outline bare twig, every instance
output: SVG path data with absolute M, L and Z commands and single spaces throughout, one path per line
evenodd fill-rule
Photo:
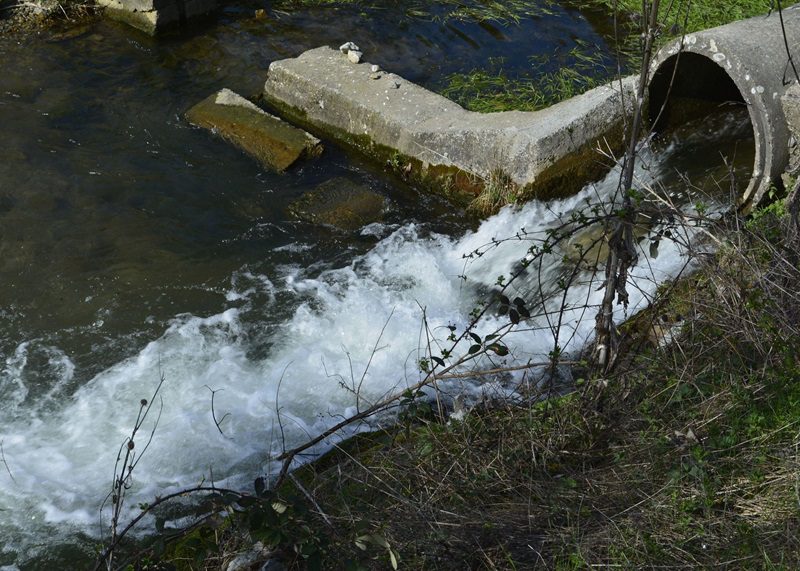
M 776 0 L 777 4 L 779 19 L 785 48 L 789 63 L 793 71 L 796 81 L 800 84 L 800 76 L 794 62 L 789 44 L 783 17 L 783 12 L 781 2 L 781 0 Z
M 519 366 L 497 368 L 485 370 L 471 371 L 464 373 L 455 373 L 435 375 L 436 379 L 440 380 L 457 379 L 466 379 L 480 377 L 489 375 L 520 371 L 543 367 L 550 367 L 554 364 L 552 360 L 547 361 L 531 363 Z M 557 362 L 560 365 L 575 365 L 580 363 L 580 361 L 568 360 L 561 360 Z
M 214 402 L 215 394 L 225 389 L 213 389 L 207 385 L 203 385 L 211 392 L 211 408 L 212 418 L 214 423 L 221 435 L 226 436 L 222 430 L 220 425 L 231 413 L 225 413 L 221 419 L 217 420 L 215 412 Z
M 101 505 L 101 513 L 107 500 L 111 499 L 112 508 L 111 525 L 111 546 L 117 546 L 120 537 L 118 530 L 127 491 L 131 487 L 133 470 L 151 444 L 163 410 L 163 401 L 159 398 L 159 412 L 145 445 L 137 457 L 135 450 L 136 435 L 142 427 L 152 408 L 153 403 L 165 381 L 165 376 L 162 374 L 150 400 L 141 399 L 139 410 L 130 436 L 123 441 L 118 452 L 115 464 L 112 490 Z M 113 569 L 114 548 L 110 547 L 105 553 L 103 559 L 109 571 Z M 124 449 L 124 459 L 122 455 Z
M 104 566 L 109 568 L 113 568 L 111 562 L 114 552 L 123 538 L 145 517 L 156 508 L 175 498 L 201 492 L 210 492 L 222 494 L 232 494 L 238 497 L 243 497 L 246 495 L 234 490 L 203 485 L 179 491 L 158 497 L 151 503 L 147 504 L 138 515 L 133 518 L 122 530 L 118 532 L 112 542 L 101 552 L 95 564 L 94 571 L 98 571 Z
M 15 484 L 17 483 L 11 471 L 7 461 L 5 457 L 3 446 L 3 442 L 4 441 L 0 440 L 0 458 L 5 468 L 11 479 Z
M 605 292 L 601 307 L 596 319 L 596 336 L 595 357 L 597 366 L 603 370 L 608 370 L 614 363 L 617 351 L 618 335 L 613 319 L 613 303 L 615 299 L 627 309 L 628 297 L 626 286 L 629 268 L 635 264 L 637 255 L 633 243 L 633 226 L 636 218 L 631 197 L 631 190 L 640 132 L 642 123 L 645 91 L 649 80 L 649 70 L 658 19 L 659 0 L 653 0 L 649 8 L 649 19 L 647 14 L 648 2 L 643 0 L 645 11 L 643 21 L 648 22 L 645 32 L 645 42 L 632 123 L 628 138 L 628 144 L 618 189 L 622 196 L 622 209 L 609 242 L 609 252 L 606 265 Z

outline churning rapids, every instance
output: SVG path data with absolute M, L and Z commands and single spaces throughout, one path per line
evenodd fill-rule
M 0 194 L 4 271 L 0 376 L 0 569 L 50 568 L 64 557 L 87 557 L 109 523 L 99 508 L 109 492 L 117 450 L 133 428 L 141 399 L 150 397 L 163 374 L 162 409 L 152 442 L 136 467 L 128 509 L 163 494 L 210 480 L 227 487 L 249 489 L 256 475 L 275 473 L 269 455 L 308 439 L 355 410 L 355 395 L 344 386 L 364 377 L 359 396 L 363 403 L 402 389 L 420 380 L 419 360 L 426 356 L 423 307 L 430 332 L 444 343 L 451 325 L 463 332 L 471 312 L 502 275 L 508 276 L 526 256 L 531 241 L 513 239 L 489 248 L 483 257 L 466 261 L 464 255 L 520 232 L 539 238 L 587 202 L 606 203 L 616 188 L 617 173 L 565 200 L 505 209 L 471 230 L 458 225 L 438 202 L 381 185 L 380 173 L 334 149 L 330 158 L 285 177 L 264 178 L 249 160 L 201 133 L 187 128 L 175 114 L 197 97 L 198 85 L 191 85 L 159 116 L 140 115 L 138 127 L 130 127 L 132 107 L 119 112 L 94 102 L 74 122 L 63 108 L 68 95 L 58 92 L 51 99 L 13 87 L 5 89 L 4 141 L 31 130 L 39 143 L 5 150 L 20 161 L 61 161 L 59 169 L 84 169 L 91 176 L 38 187 L 34 176 L 20 177 L 18 168 L 3 171 L 21 190 Z M 366 180 L 393 200 L 386 222 L 367 226 L 354 238 L 276 218 L 253 204 L 273 200 L 272 187 L 293 186 L 292 177 L 322 178 L 321 169 Z M 724 114 L 651 153 L 639 178 L 685 189 L 684 176 L 724 179 L 724 165 L 709 175 L 706 158 L 751 136 L 746 115 Z M 662 240 L 656 253 L 644 237 L 631 289 L 631 312 L 648 303 L 658 284 L 682 271 L 689 259 L 677 241 Z M 569 290 L 560 343 L 564 350 L 579 350 L 591 335 L 600 291 L 588 277 Z M 545 318 L 533 318 L 505 337 L 511 353 L 483 366 L 512 365 L 545 359 L 555 340 Z M 107 87 L 113 104 L 132 105 L 127 87 L 110 72 L 122 61 L 105 55 L 79 65 L 96 65 L 95 89 Z M 138 145 L 142 157 L 120 167 L 100 164 L 96 155 L 105 143 L 92 139 L 94 130 L 128 137 L 115 151 Z M 130 180 L 152 168 L 162 168 L 173 190 L 185 182 L 189 190 L 141 198 L 133 193 Z M 509 392 L 525 373 L 481 383 L 454 382 L 444 388 L 452 395 Z M 112 49 L 143 79 L 146 75 L 130 52 L 142 49 L 106 28 L 106 39 L 89 36 L 84 42 L 118 42 Z M 545 259 L 541 282 L 553 289 L 563 273 L 562 252 Z M 235 172 L 224 184 L 258 190 L 229 199 L 213 185 L 225 168 Z M 515 292 L 534 303 L 539 287 L 531 274 Z M 506 318 L 488 316 L 478 324 L 477 334 L 492 333 Z M 152 79 L 154 92 L 171 87 L 172 68 Z M 111 177 L 119 192 L 113 196 L 89 181 Z M 44 75 L 62 71 L 32 60 L 26 69 Z M 30 103 L 39 124 L 23 123 L 21 105 Z M 85 246 L 98 263 L 69 257 Z M 36 269 L 49 255 L 59 258 L 46 272 Z M 203 98 L 225 75 L 201 86 Z M 71 233 L 82 224 L 88 237 L 82 242 Z M 59 545 L 73 545 L 72 555 L 57 555 Z M 159 177 L 140 175 L 155 189 Z M 44 220 L 25 217 L 38 207 Z M 149 435 L 155 412 L 141 431 Z M 212 390 L 218 425 L 211 417 Z M 418 210 L 439 212 L 426 220 Z M 278 408 L 285 442 L 279 440 Z M 215 46 L 228 45 L 222 31 Z M 180 208 L 194 209 L 189 222 Z

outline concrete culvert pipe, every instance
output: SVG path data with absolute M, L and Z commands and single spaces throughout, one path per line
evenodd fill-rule
M 774 12 L 768 16 L 762 16 L 687 35 L 664 46 L 654 57 L 649 95 L 649 116 L 656 130 L 680 120 L 679 111 L 673 103 L 678 100 L 706 101 L 715 104 L 735 103 L 747 105 L 753 129 L 755 156 L 751 179 L 739 200 L 739 205 L 746 210 L 757 204 L 789 164 L 789 144 L 795 145 L 786 117 L 793 114 L 788 106 L 793 102 L 800 103 L 791 90 L 800 90 L 787 55 L 779 15 Z M 800 72 L 800 4 L 782 10 L 787 39 L 797 67 Z

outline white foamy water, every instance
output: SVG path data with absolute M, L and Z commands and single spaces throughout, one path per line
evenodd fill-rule
M 409 225 L 399 228 L 348 267 L 328 270 L 311 279 L 298 269 L 286 269 L 280 284 L 259 276 L 236 274 L 227 299 L 245 303 L 209 317 L 178 315 L 166 332 L 137 354 L 102 372 L 72 395 L 45 394 L 49 406 L 28 403 L 24 374 L 32 342 L 23 342 L 3 364 L 0 389 L 4 396 L 0 437 L 7 468 L 0 465 L 0 533 L 6 540 L 4 549 L 18 551 L 23 559 L 57 538 L 78 532 L 100 534 L 100 505 L 109 490 L 117 451 L 132 429 L 141 399 L 150 397 L 163 373 L 163 409 L 152 443 L 136 469 L 128 506 L 152 499 L 155 495 L 211 480 L 231 486 L 248 487 L 254 477 L 270 469 L 269 455 L 281 450 L 276 409 L 280 407 L 286 446 L 298 444 L 356 410 L 356 396 L 342 385 L 361 385 L 359 396 L 361 406 L 420 380 L 418 361 L 427 353 L 422 321 L 424 307 L 429 329 L 444 348 L 450 324 L 463 331 L 471 310 L 500 274 L 510 275 L 532 243 L 527 240 L 510 240 L 465 266 L 463 255 L 502 237 L 513 236 L 522 228 L 532 234 L 549 227 L 595 191 L 587 190 L 572 199 L 547 205 L 533 202 L 518 210 L 508 208 L 484 222 L 478 230 L 458 239 L 439 236 L 421 238 L 419 227 Z M 675 244 L 665 242 L 655 260 L 642 250 L 631 290 L 631 311 L 640 306 L 659 282 L 675 274 L 685 263 Z M 553 335 L 542 318 L 524 324 L 505 338 L 512 354 L 491 364 L 513 365 L 542 359 L 553 348 Z M 292 316 L 274 331 L 267 357 L 252 357 L 252 327 L 242 319 L 246 312 L 261 312 L 268 323 L 276 291 L 290 294 L 299 302 Z M 591 333 L 596 311 L 566 313 L 562 339 L 573 339 L 564 349 L 577 349 Z M 602 293 L 585 285 L 571 289 L 567 304 L 597 304 Z M 63 377 L 55 387 L 67 382 L 74 372 L 66 355 L 48 347 L 54 369 Z M 484 318 L 475 331 L 483 336 L 507 323 L 507 317 Z M 261 307 L 248 306 L 247 299 L 262 290 L 272 301 Z M 148 422 L 136 442 L 141 450 L 152 424 Z M 211 390 L 215 390 L 214 407 L 222 434 L 211 415 Z M 464 354 L 469 346 L 464 341 L 453 355 Z M 554 256 L 546 273 L 560 266 Z
M 153 411 L 136 439 L 136 450 L 141 452 L 160 413 L 152 441 L 136 467 L 127 502 L 128 516 L 155 496 L 203 482 L 248 489 L 256 476 L 276 471 L 270 456 L 314 436 L 358 409 L 421 380 L 419 360 L 428 356 L 429 343 L 438 357 L 442 348 L 451 349 L 450 326 L 460 335 L 470 322 L 470 313 L 496 290 L 499 275 L 507 280 L 546 233 L 588 202 L 609 202 L 619 174 L 611 173 L 606 180 L 569 199 L 505 209 L 462 237 L 432 236 L 419 226 L 368 226 L 363 233 L 383 239 L 347 267 L 323 270 L 285 266 L 269 277 L 246 269 L 233 273 L 224 311 L 211 316 L 177 315 L 162 336 L 69 393 L 76 369 L 66 352 L 39 339 L 24 340 L 0 362 L 0 440 L 4 461 L 0 466 L 0 553 L 21 565 L 60 542 L 74 542 L 79 534 L 97 538 L 108 532 L 108 517 L 101 521 L 101 505 L 110 489 L 117 452 L 134 425 L 141 399 L 150 399 L 162 375 L 165 380 Z M 534 316 L 503 337 L 510 354 L 469 364 L 478 369 L 545 361 L 557 342 L 563 351 L 579 351 L 591 337 L 601 293 L 598 278 L 584 270 L 566 291 L 558 279 L 568 279 L 570 267 L 563 263 L 561 250 L 528 267 L 506 294 L 523 297 Z M 688 262 L 678 243 L 663 239 L 655 253 L 646 237 L 640 242 L 639 261 L 631 273 L 629 314 L 646 305 L 659 283 L 679 273 Z M 525 373 L 519 372 L 487 386 L 464 381 L 445 386 L 451 392 L 510 391 Z M 508 318 L 487 313 L 473 331 L 482 337 L 508 327 Z M 37 392 L 35 366 L 46 368 L 48 392 Z M 449 362 L 468 352 L 469 340 L 457 345 Z M 301 253 L 314 246 L 299 243 L 282 250 Z M 639 175 L 650 181 L 658 169 L 639 169 Z M 679 146 L 662 151 L 662 162 Z M 485 255 L 465 259 L 465 255 L 477 251 Z M 212 391 L 217 422 L 212 417 Z M 431 339 L 424 332 L 423 313 Z

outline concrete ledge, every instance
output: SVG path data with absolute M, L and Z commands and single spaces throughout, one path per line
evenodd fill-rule
M 106 17 L 123 22 L 152 35 L 164 29 L 185 23 L 188 19 L 207 14 L 217 8 L 217 0 L 97 0 L 97 4 L 105 9 Z
M 272 62 L 265 86 L 265 97 L 292 118 L 336 136 L 369 152 L 380 146 L 416 161 L 428 173 L 458 171 L 487 182 L 494 173 L 502 172 L 517 185 L 543 198 L 577 191 L 579 182 L 569 171 L 585 168 L 589 159 L 586 154 L 603 137 L 613 137 L 612 147 L 623 144 L 621 121 L 631 106 L 635 79 L 631 77 L 615 84 L 598 88 L 538 112 L 508 112 L 485 114 L 467 111 L 455 103 L 391 73 L 372 74 L 369 63 L 354 64 L 343 54 L 326 46 L 305 52 L 296 58 Z M 565 182 L 571 183 L 572 189 L 557 188 Z M 582 159 L 573 161 L 576 152 Z
M 285 170 L 300 158 L 317 156 L 323 151 L 319 140 L 302 130 L 298 129 L 267 113 L 246 99 L 226 88 L 216 92 L 187 111 L 186 117 L 192 124 L 206 128 L 226 139 L 258 160 L 266 167 L 279 172 Z

